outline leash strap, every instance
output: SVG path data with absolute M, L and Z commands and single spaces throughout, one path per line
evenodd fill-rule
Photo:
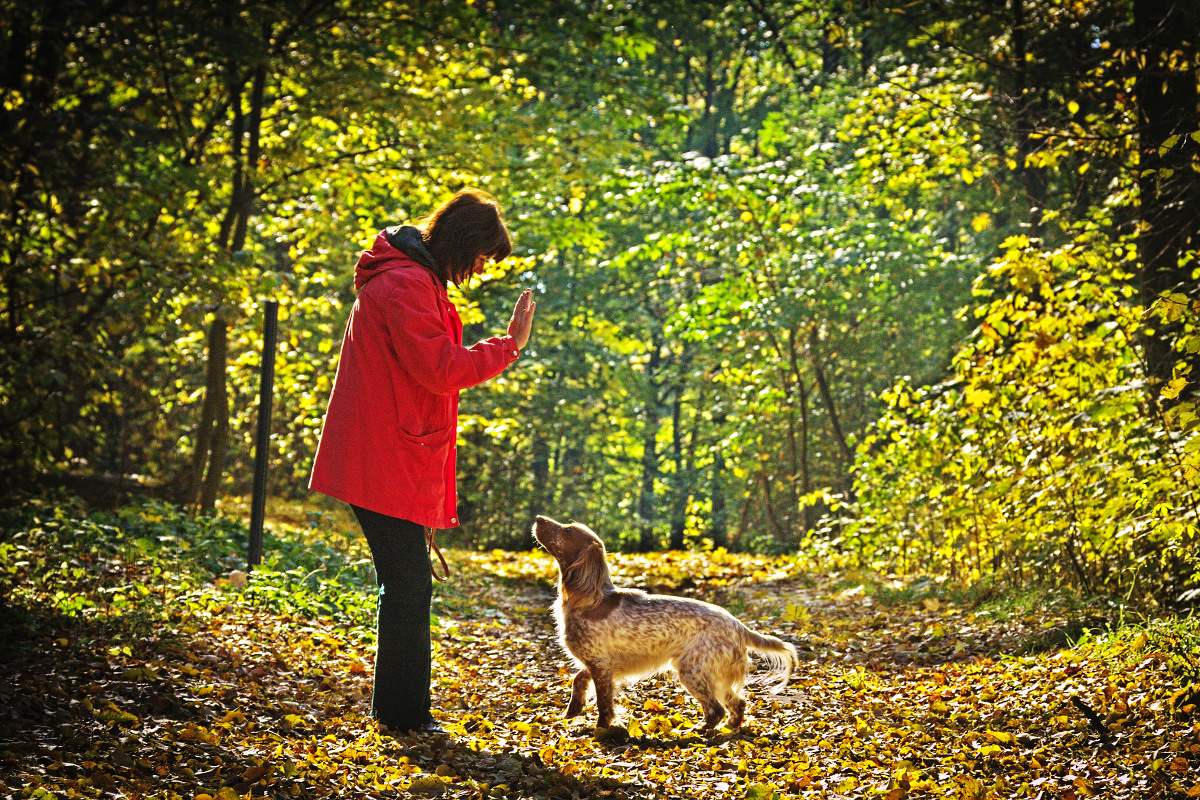
M 431 576 L 436 580 L 440 582 L 447 580 L 450 575 L 450 571 L 447 562 L 436 543 L 434 539 L 435 532 L 433 528 L 425 528 L 425 534 L 427 542 L 427 550 L 429 554 Z M 443 574 L 439 576 L 433 560 L 433 554 L 436 554 L 442 566 Z

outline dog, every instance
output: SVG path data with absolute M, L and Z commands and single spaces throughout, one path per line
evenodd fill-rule
M 705 716 L 695 730 L 712 731 L 728 714 L 730 730 L 740 729 L 745 717 L 745 701 L 740 693 L 749 667 L 748 649 L 764 654 L 782 680 L 771 690 L 776 693 L 786 686 L 798 661 L 795 647 L 777 638 L 754 633 L 724 609 L 705 602 L 614 587 L 602 540 L 587 526 L 576 523 L 565 525 L 539 515 L 533 526 L 533 536 L 556 559 L 560 577 L 558 598 L 554 606 L 560 640 L 580 668 L 572 680 L 572 691 L 565 717 L 571 719 L 582 712 L 590 685 L 594 685 L 598 713 L 597 730 L 612 726 L 615 716 L 613 700 L 614 686 L 672 668 L 687 691 L 699 702 Z

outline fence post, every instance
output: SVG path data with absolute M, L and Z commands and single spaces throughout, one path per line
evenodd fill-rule
M 263 348 L 260 371 L 260 398 L 255 446 L 253 484 L 249 541 L 248 570 L 261 563 L 263 552 L 263 538 L 269 453 L 270 424 L 272 409 L 274 368 L 277 332 L 278 301 L 266 301 L 263 334 Z

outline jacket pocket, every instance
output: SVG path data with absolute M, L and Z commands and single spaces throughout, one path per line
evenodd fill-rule
M 401 429 L 397 429 L 397 435 L 401 441 L 424 447 L 440 450 L 447 450 L 450 443 L 456 432 L 453 427 L 446 427 L 424 434 L 413 434 Z
M 448 427 L 425 434 L 415 435 L 398 428 L 395 447 L 397 487 L 403 494 L 407 494 L 414 505 L 439 509 L 445 504 L 447 489 L 446 464 L 456 432 L 454 427 Z

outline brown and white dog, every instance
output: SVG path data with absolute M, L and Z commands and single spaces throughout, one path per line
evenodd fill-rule
M 745 702 L 740 693 L 749 665 L 747 649 L 763 653 L 781 679 L 773 691 L 777 692 L 787 685 L 797 658 L 795 648 L 777 638 L 754 633 L 721 607 L 692 599 L 654 595 L 613 586 L 602 540 L 584 524 L 564 525 L 539 515 L 533 527 L 534 538 L 556 558 L 560 574 L 559 597 L 554 607 L 561 641 L 580 667 L 575 676 L 566 718 L 580 715 L 591 683 L 595 686 L 599 728 L 608 728 L 614 721 L 613 686 L 671 668 L 703 709 L 704 721 L 696 727 L 711 731 L 729 712 L 729 728 L 736 730 L 744 720 Z

